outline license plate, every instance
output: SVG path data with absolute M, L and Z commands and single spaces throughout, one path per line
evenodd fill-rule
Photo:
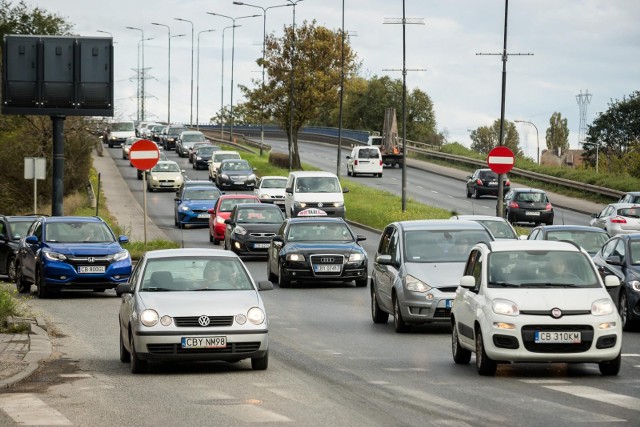
M 181 342 L 182 348 L 194 349 L 201 348 L 225 348 L 227 345 L 227 336 L 213 336 L 211 337 L 182 337 Z
M 496 186 L 499 184 L 496 182 L 489 182 L 488 185 L 491 186 Z
M 258 249 L 263 248 L 269 248 L 270 244 L 268 243 L 255 243 L 254 246 L 254 248 Z
M 160 183 L 160 185 L 165 187 L 169 186 L 173 186 L 173 183 L 167 182 L 164 182 Z
M 244 185 L 244 181 L 234 181 L 234 184 L 237 185 Z
M 283 205 L 285 204 L 284 200 L 274 200 L 274 202 L 272 203 L 279 205 Z
M 581 343 L 581 332 L 569 332 L 555 331 L 551 332 L 537 331 L 535 333 L 535 343 L 556 343 L 560 344 L 573 343 L 577 344 Z
M 341 265 L 315 265 L 314 267 L 314 271 L 317 272 L 340 272 L 341 270 Z
M 540 216 L 540 212 L 536 211 L 526 211 L 525 215 L 530 216 Z
M 84 273 L 82 274 L 91 273 L 103 273 L 107 270 L 105 270 L 105 266 L 79 266 L 78 269 L 78 273 Z
M 206 213 L 201 213 L 197 215 L 197 218 L 204 219 L 209 218 L 210 216 L 210 214 Z
M 445 301 L 445 308 L 451 309 L 452 305 L 453 300 L 452 299 L 448 299 L 446 300 Z

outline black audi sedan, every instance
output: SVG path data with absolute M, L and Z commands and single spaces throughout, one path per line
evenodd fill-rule
M 640 325 L 640 234 L 628 234 L 626 235 L 618 235 L 609 239 L 595 256 L 593 260 L 602 278 L 608 275 L 616 275 L 620 280 L 621 286 L 608 290 L 617 306 L 621 318 L 623 331 L 637 330 Z
M 270 281 L 277 282 L 281 288 L 289 288 L 292 282 L 331 282 L 335 281 L 346 282 L 355 281 L 356 287 L 366 287 L 368 279 L 368 270 L 367 253 L 359 244 L 366 237 L 354 234 L 343 218 L 321 216 L 305 218 L 303 210 L 298 217 L 285 219 L 276 236 L 272 238 L 268 251 L 267 272 Z
M 281 209 L 277 205 L 258 203 L 249 203 L 245 204 L 239 204 L 234 207 L 229 218 L 225 220 L 226 227 L 225 232 L 224 247 L 241 256 L 266 256 L 270 245 L 271 238 L 275 236 L 284 219 L 284 215 Z

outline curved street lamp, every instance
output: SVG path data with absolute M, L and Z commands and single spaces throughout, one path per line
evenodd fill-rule
M 197 55 L 196 88 L 196 129 L 200 130 L 199 129 L 199 85 L 200 63 L 200 34 L 210 32 L 215 32 L 214 28 L 208 30 L 203 30 L 198 32 L 197 41 Z
M 180 18 L 173 18 L 176 20 L 191 23 L 191 89 L 190 112 L 190 124 L 192 127 L 193 121 L 193 85 L 194 63 L 194 25 L 192 21 Z

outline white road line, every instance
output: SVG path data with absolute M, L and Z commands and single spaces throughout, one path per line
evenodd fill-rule
M 59 376 L 62 378 L 90 378 L 93 376 L 90 374 L 60 374 Z
M 69 420 L 60 413 L 47 405 L 41 400 L 34 395 L 29 393 L 16 393 L 10 394 L 0 395 L 0 408 L 19 425 L 73 425 Z
M 428 369 L 420 368 L 383 368 L 383 370 L 391 372 L 426 372 L 430 371 Z
M 291 419 L 283 415 L 268 410 L 255 405 L 250 404 L 234 405 L 223 406 L 219 408 L 219 411 L 230 417 L 232 417 L 244 422 L 251 423 L 282 422 L 292 422 Z
M 538 380 L 532 379 L 530 380 L 520 380 L 521 382 L 531 384 L 568 384 L 572 383 L 570 381 L 562 380 L 556 380 L 544 379 Z
M 640 354 L 631 353 L 629 354 L 622 354 L 622 357 L 640 357 Z
M 625 408 L 634 411 L 640 411 L 640 399 L 634 397 L 608 392 L 604 390 L 592 387 L 582 386 L 544 386 L 547 388 L 580 397 Z

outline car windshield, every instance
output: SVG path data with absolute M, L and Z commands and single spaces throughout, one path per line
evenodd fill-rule
M 222 212 L 230 212 L 235 206 L 239 204 L 250 203 L 257 203 L 260 201 L 256 198 L 231 198 L 221 201 L 219 211 Z
M 503 221 L 487 220 L 474 220 L 477 222 L 482 224 L 489 229 L 489 230 L 496 239 L 517 239 L 518 237 L 511 226 L 507 223 Z
M 164 127 L 164 126 L 159 125 L 161 126 L 154 126 L 152 129 L 152 130 L 154 133 L 158 133 L 161 132 Z
M 252 208 L 246 207 L 238 208 L 236 216 L 236 222 L 241 223 L 257 223 L 280 224 L 284 218 L 281 209 L 277 207 Z
M 564 288 L 595 288 L 600 287 L 595 271 L 588 257 L 581 252 L 563 251 L 521 250 L 517 251 L 493 252 L 488 259 L 488 287 L 548 288 L 553 287 Z
M 90 222 L 75 221 L 71 222 L 53 222 L 47 224 L 45 232 L 45 239 L 47 242 L 66 243 L 76 243 L 80 242 L 91 243 L 110 243 L 115 241 L 115 237 L 107 225 L 102 222 Z
M 233 153 L 227 153 L 223 154 L 214 154 L 215 158 L 214 159 L 215 162 L 222 162 L 223 160 L 230 159 L 238 159 L 241 157 L 237 154 Z
M 471 248 L 478 242 L 490 242 L 492 239 L 486 230 L 409 230 L 404 232 L 405 252 L 405 259 L 409 262 L 425 263 L 440 262 L 462 262 L 466 261 Z
M 184 257 L 149 259 L 145 265 L 140 288 L 140 292 L 169 292 L 254 290 L 251 280 L 240 261 L 236 259 L 188 256 Z
M 617 214 L 621 216 L 633 218 L 640 218 L 640 208 L 632 207 L 634 208 L 624 208 L 618 209 Z
M 11 231 L 12 235 L 10 237 L 14 240 L 19 240 L 23 236 L 25 236 L 30 227 L 34 220 L 10 220 Z
M 250 165 L 246 162 L 239 161 L 237 162 L 229 161 L 227 162 L 223 162 L 221 165 L 221 170 L 226 171 L 251 171 L 251 169 Z
M 578 230 L 563 230 L 559 231 L 548 231 L 546 235 L 546 240 L 564 240 L 574 242 L 585 249 L 589 254 L 593 255 L 600 250 L 609 237 L 606 232 L 601 232 Z
M 263 179 L 261 184 L 261 188 L 265 189 L 269 188 L 276 189 L 282 189 L 286 187 L 287 180 L 285 179 Z
M 210 155 L 213 153 L 214 149 L 214 147 L 210 146 L 206 147 L 199 147 L 197 150 L 197 155 Z
M 340 186 L 336 177 L 301 177 L 296 180 L 296 192 L 301 193 L 331 193 L 340 192 Z
M 194 134 L 187 133 L 182 136 L 183 140 L 183 141 L 196 142 L 202 142 L 206 141 L 204 135 L 200 133 Z
M 120 123 L 114 123 L 110 125 L 111 127 L 111 131 L 119 132 L 122 131 L 134 131 L 134 124 L 131 122 L 124 122 Z
M 546 202 L 548 201 L 545 193 L 533 192 L 527 192 L 523 193 L 518 193 L 515 198 L 516 201 L 523 202 L 532 202 L 530 203 L 539 202 Z
M 215 188 L 206 189 L 186 188 L 184 195 L 184 199 L 199 200 L 216 200 L 220 196 L 220 192 Z
M 155 172 L 180 172 L 180 169 L 178 164 L 174 163 L 158 163 L 153 167 L 152 171 Z
M 342 223 L 295 223 L 290 226 L 287 233 L 287 240 L 292 242 L 301 241 L 325 241 L 348 242 L 352 242 L 354 238 L 346 224 Z
M 169 128 L 167 132 L 168 135 L 173 135 L 171 136 L 179 135 L 187 129 L 183 128 Z

